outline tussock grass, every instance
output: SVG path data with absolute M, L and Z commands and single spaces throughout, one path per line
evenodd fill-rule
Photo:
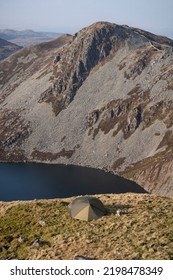
M 169 197 L 161 197 L 153 195 L 143 194 L 129 194 L 105 195 L 97 195 L 102 201 L 106 207 L 107 211 L 107 215 L 99 219 L 89 222 L 72 219 L 67 211 L 67 205 L 73 198 L 66 199 L 44 200 L 39 200 L 20 202 L 4 202 L 0 203 L 0 259 L 74 259 L 75 255 L 82 255 L 98 259 L 173 259 L 173 198 Z M 121 209 L 121 216 L 116 215 L 117 209 Z

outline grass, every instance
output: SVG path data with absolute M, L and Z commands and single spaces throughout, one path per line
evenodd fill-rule
M 38 200 L 22 202 L 1 202 L 0 207 L 0 259 L 74 259 L 75 255 L 82 255 L 98 259 L 173 259 L 173 219 L 172 215 L 173 209 L 173 199 L 170 197 L 162 197 L 145 194 L 132 194 L 109 195 L 98 195 L 107 208 L 107 215 L 99 219 L 89 222 L 72 219 L 67 211 L 67 204 L 73 199 Z M 121 209 L 122 213 L 120 217 L 116 213 L 116 209 Z M 35 241 L 39 242 L 38 246 L 34 245 Z M 41 225 L 41 221 L 44 221 L 44 225 Z

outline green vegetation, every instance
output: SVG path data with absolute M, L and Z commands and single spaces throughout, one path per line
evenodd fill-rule
M 98 259 L 173 259 L 173 198 L 169 197 L 162 197 L 145 194 L 133 194 L 110 195 L 100 195 L 98 196 L 106 206 L 108 214 L 100 219 L 89 222 L 72 219 L 67 210 L 67 205 L 73 199 L 55 200 L 38 200 L 22 202 L 13 202 L 9 203 L 5 202 L 0 203 L 0 259 L 74 259 L 75 255 L 82 255 Z M 116 212 L 118 208 L 122 211 L 119 217 Z

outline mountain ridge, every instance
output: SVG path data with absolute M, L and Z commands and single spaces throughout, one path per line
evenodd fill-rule
M 1 160 L 46 162 L 71 164 L 94 167 L 117 173 L 140 184 L 147 190 L 163 195 L 173 195 L 172 185 L 173 181 L 172 162 L 170 155 L 173 148 L 172 141 L 173 133 L 172 112 L 173 102 L 172 98 L 173 86 L 172 82 L 173 60 L 173 41 L 168 38 L 152 34 L 139 29 L 105 22 L 98 22 L 81 30 L 73 36 L 59 37 L 53 47 L 42 45 L 44 51 L 39 51 L 40 45 L 25 49 L 9 58 L 9 62 L 5 61 L 0 63 L 0 70 L 3 74 L 1 89 L 1 146 Z M 166 173 L 163 179 L 163 174 L 166 169 Z M 15 70 L 15 83 L 14 80 L 14 68 Z M 7 127 L 10 122 L 11 128 Z
M 21 31 L 10 29 L 0 29 L 0 38 L 4 39 L 10 42 L 18 45 L 24 47 L 31 45 L 39 44 L 39 43 L 51 40 L 58 37 L 58 36 L 62 35 L 62 33 L 52 32 L 44 32 L 34 31 L 30 29 L 23 30 Z
M 13 43 L 11 43 L 5 40 L 0 38 L 0 61 L 8 57 L 8 56 L 21 49 L 22 47 L 19 46 Z

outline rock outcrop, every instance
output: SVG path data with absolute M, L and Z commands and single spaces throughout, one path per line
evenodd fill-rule
M 99 23 L 83 30 L 82 30 L 74 35 L 72 42 L 65 46 L 61 53 L 57 55 L 54 61 L 54 66 L 52 80 L 52 86 L 49 92 L 58 98 L 54 102 L 54 106 L 56 116 L 61 110 L 66 108 L 73 99 L 77 91 L 81 86 L 95 66 L 101 63 L 104 63 L 107 58 L 112 54 L 116 52 L 120 46 L 123 41 L 122 38 L 122 27 L 112 24 Z M 124 33 L 123 38 L 124 39 L 128 37 L 128 34 Z
M 171 155 L 173 151 L 173 69 L 173 41 L 166 37 L 158 36 L 139 29 L 105 22 L 99 22 L 81 30 L 73 36 L 65 35 L 51 42 L 23 49 L 0 63 L 1 79 L 0 93 L 1 107 L 0 137 L 1 161 L 17 161 L 21 160 L 71 164 L 94 167 L 117 173 L 137 182 L 148 191 L 164 195 L 173 195 L 173 168 Z M 7 128 L 10 120 L 11 128 Z

